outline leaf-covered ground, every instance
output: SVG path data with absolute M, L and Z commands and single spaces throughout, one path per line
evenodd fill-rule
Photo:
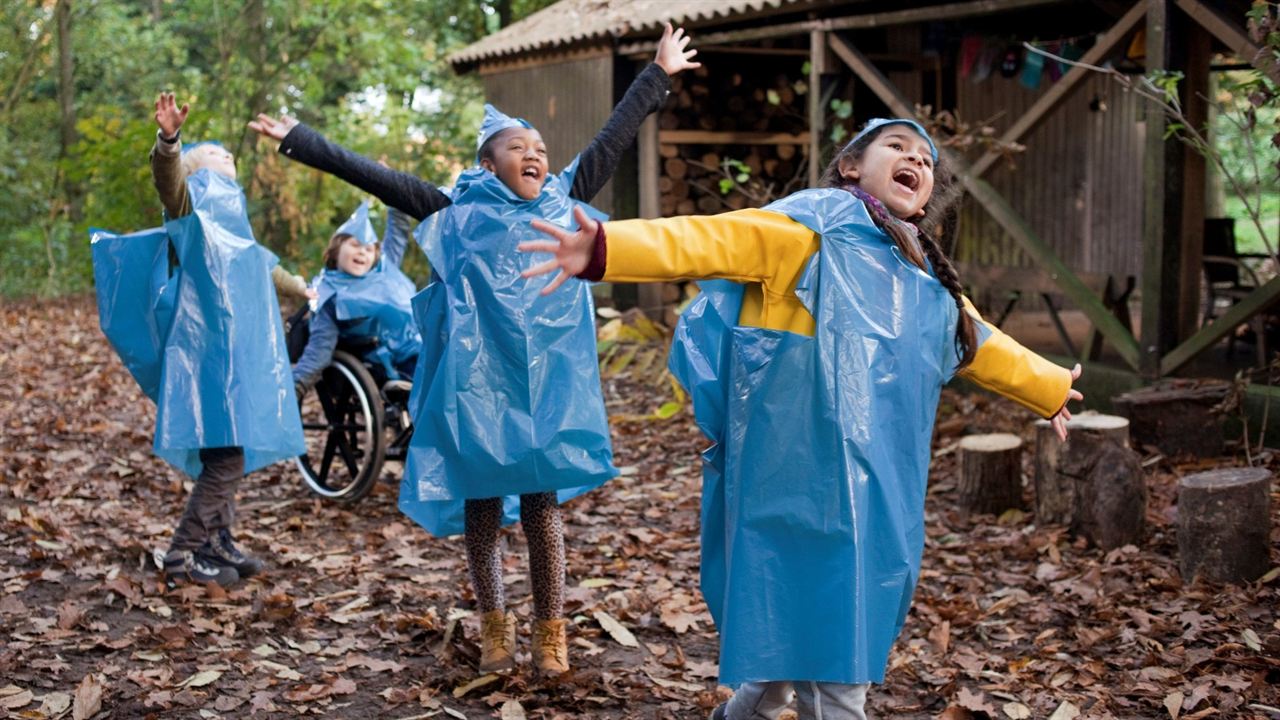
M 397 512 L 391 481 L 351 508 L 309 498 L 292 467 L 280 466 L 248 477 L 241 486 L 239 538 L 271 561 L 271 572 L 226 593 L 198 587 L 167 591 L 150 562 L 151 549 L 164 546 L 185 498 L 183 479 L 149 452 L 153 410 L 99 334 L 92 299 L 75 299 L 0 308 L 0 717 L 280 717 L 295 716 L 415 718 L 702 718 L 726 691 L 718 688 L 715 632 L 697 590 L 700 438 L 686 410 L 665 421 L 643 417 L 671 412 L 669 385 L 651 381 L 652 347 L 609 359 L 605 384 L 622 477 L 566 506 L 572 675 L 543 683 L 524 670 L 513 678 L 477 679 L 477 626 L 459 538 L 432 539 Z M 872 691 L 871 712 L 883 718 L 1280 718 L 1280 580 L 1276 571 L 1249 587 L 1184 585 L 1177 572 L 1174 503 L 1177 476 L 1202 467 L 1157 460 L 1148 467 L 1150 533 L 1141 545 L 1103 554 L 1028 516 L 963 518 L 954 509 L 954 441 L 964 433 L 1000 430 L 1026 434 L 1032 417 L 1006 402 L 945 393 L 927 505 L 927 549 L 911 616 L 891 658 L 887 684 Z M 508 595 L 524 624 L 531 612 L 521 535 L 506 533 Z M 1273 551 L 1280 542 L 1280 498 L 1273 498 Z

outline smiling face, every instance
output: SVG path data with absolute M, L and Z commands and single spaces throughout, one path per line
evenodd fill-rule
M 871 142 L 861 156 L 843 158 L 840 164 L 840 173 L 845 179 L 855 182 L 864 191 L 880 200 L 893 215 L 901 219 L 914 219 L 923 216 L 923 208 L 932 195 L 934 183 L 932 152 L 928 141 L 907 125 L 887 125 Z
M 510 128 L 499 133 L 489 140 L 482 149 L 480 166 L 492 172 L 519 197 L 525 200 L 532 200 L 540 195 L 547 172 L 547 157 L 546 146 L 537 130 L 530 128 Z
M 188 169 L 188 175 L 201 169 L 208 168 L 213 172 L 233 180 L 236 180 L 236 168 L 233 155 L 223 147 L 216 144 L 209 143 L 200 145 L 184 153 L 183 163 Z
M 368 273 L 372 268 L 377 258 L 377 246 L 361 244 L 354 236 L 346 235 L 337 248 L 335 262 L 337 269 L 354 276 L 360 277 Z

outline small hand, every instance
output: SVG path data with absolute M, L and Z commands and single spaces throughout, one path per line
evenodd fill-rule
M 519 243 L 517 250 L 524 252 L 546 252 L 554 254 L 554 258 L 522 272 L 522 276 L 526 278 L 547 274 L 558 269 L 559 273 L 548 286 L 541 291 L 541 295 L 547 295 L 559 287 L 568 279 L 584 271 L 593 257 L 599 223 L 591 219 L 579 205 L 573 212 L 580 229 L 572 232 L 541 220 L 534 220 L 532 224 L 534 228 L 557 239 Z
M 1072 416 L 1067 407 L 1067 402 L 1074 400 L 1078 401 L 1083 400 L 1083 394 L 1074 389 L 1069 389 L 1067 399 L 1060 410 L 1050 419 L 1050 423 L 1054 430 L 1061 440 L 1065 441 L 1068 435 L 1067 428 L 1067 423 L 1071 420 Z M 1078 362 L 1071 371 L 1071 376 L 1073 383 L 1082 375 L 1082 367 Z
M 701 67 L 701 63 L 690 61 L 697 54 L 697 50 L 685 50 L 690 41 L 689 37 L 685 35 L 683 28 L 673 30 L 671 23 L 666 23 L 663 35 L 659 42 L 654 60 L 670 77 L 684 70 Z
M 305 297 L 306 297 L 310 300 L 314 300 L 318 298 L 319 294 L 317 289 L 313 287 L 308 287 L 304 292 Z
M 163 136 L 167 138 L 172 138 L 176 136 L 188 115 L 189 111 L 189 104 L 184 104 L 178 109 L 173 92 L 163 92 L 157 97 L 155 119 Z
M 248 122 L 248 127 L 261 135 L 282 141 L 294 127 L 298 125 L 298 120 L 287 115 L 281 115 L 280 119 L 276 120 L 265 114 L 259 113 L 256 120 Z

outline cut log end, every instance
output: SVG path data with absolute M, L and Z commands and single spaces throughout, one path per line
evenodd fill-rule
M 1229 468 L 1186 476 L 1180 480 L 1177 511 L 1180 572 L 1186 582 L 1199 577 L 1215 582 L 1241 583 L 1254 581 L 1269 570 L 1271 525 L 1270 510 L 1271 472 L 1264 468 Z

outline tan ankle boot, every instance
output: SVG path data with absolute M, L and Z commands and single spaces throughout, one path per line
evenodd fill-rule
M 494 610 L 481 615 L 480 635 L 481 639 L 481 657 L 478 670 L 483 674 L 509 672 L 516 667 L 515 655 L 516 643 L 515 633 L 516 625 L 514 616 L 501 610 Z
M 569 671 L 568 652 L 566 634 L 567 619 L 560 618 L 549 620 L 534 620 L 533 625 L 532 652 L 533 663 L 537 672 L 548 675 L 560 675 Z

